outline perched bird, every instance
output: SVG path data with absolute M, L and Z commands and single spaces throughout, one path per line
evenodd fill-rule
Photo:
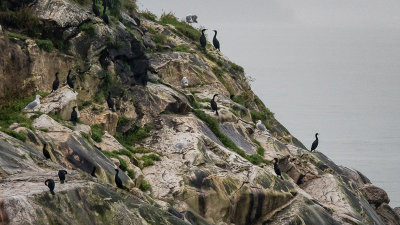
M 216 37 L 217 35 L 217 31 L 216 30 L 212 30 L 215 32 L 213 39 L 213 44 L 216 49 L 220 51 L 220 44 L 217 38 Z
M 115 112 L 114 108 L 115 104 L 113 99 L 112 98 L 110 90 L 108 93 L 109 94 L 107 100 L 107 102 L 108 108 L 112 110 L 112 112 Z
M 215 111 L 217 116 L 219 116 L 217 104 L 215 101 L 215 97 L 219 95 L 217 94 L 215 94 L 210 102 L 212 110 Z
M 43 155 L 44 155 L 46 159 L 51 159 L 50 153 L 49 152 L 46 147 L 47 147 L 47 143 L 44 143 L 43 148 Z
M 48 179 L 45 181 L 45 185 L 49 187 L 47 188 L 49 188 L 52 195 L 55 195 L 54 191 L 55 185 L 55 183 L 53 179 Z
M 274 158 L 274 170 L 277 176 L 281 178 L 283 181 L 283 178 L 281 174 L 281 170 L 279 168 L 278 163 L 278 159 L 276 158 Z
M 75 105 L 73 108 L 73 111 L 71 113 L 71 119 L 70 119 L 73 123 L 75 126 L 78 120 L 78 114 L 76 110 L 75 111 L 76 107 Z
M 198 16 L 196 15 L 192 15 L 192 22 L 194 23 L 198 23 L 197 20 Z
M 187 87 L 189 84 L 188 83 L 188 79 L 185 77 L 183 77 L 181 81 L 181 83 L 183 87 Z
M 70 76 L 71 70 L 69 70 L 67 77 L 67 83 L 70 88 L 74 90 L 74 81 Z
M 259 130 L 264 131 L 266 130 L 266 128 L 264 124 L 262 124 L 261 120 L 258 120 L 257 124 L 256 125 L 256 126 Z
M 186 16 L 186 22 L 190 24 L 191 23 L 197 23 L 197 17 L 198 19 L 197 15 L 190 15 L 192 14 Z
M 118 173 L 119 175 L 119 170 L 117 169 L 114 170 L 116 171 L 115 178 L 115 182 L 117 186 L 117 187 L 122 189 L 124 188 L 122 182 L 123 181 L 119 178 Z
M 97 0 L 92 0 L 93 2 L 92 7 L 93 13 L 94 11 L 95 16 L 99 17 L 100 15 L 100 11 L 95 2 Z
M 56 77 L 54 81 L 53 80 L 52 89 L 51 93 L 55 91 L 59 88 L 59 83 L 58 72 L 56 72 L 55 77 Z
M 40 105 L 40 100 L 41 96 L 40 95 L 36 95 L 35 100 L 29 103 L 24 109 L 25 110 L 33 110 L 39 107 Z
M 107 0 L 103 0 L 103 8 L 104 6 L 103 10 L 103 14 L 102 17 L 103 21 L 107 24 L 109 24 L 109 18 L 107 14 L 106 15 Z
M 96 177 L 97 179 L 96 173 L 95 175 L 96 171 L 96 167 L 94 165 L 92 172 L 91 171 L 91 176 Z
M 317 147 L 319 142 L 318 137 L 318 133 L 316 133 L 315 136 L 316 140 L 312 143 L 311 150 L 311 152 L 316 150 Z
M 63 184 L 65 180 L 65 176 L 67 173 L 67 171 L 65 170 L 59 170 L 58 174 L 60 181 L 61 184 Z
M 206 46 L 207 42 L 206 37 L 204 33 L 207 29 L 202 29 L 202 34 L 200 38 L 200 42 L 201 46 L 204 51 L 206 50 Z

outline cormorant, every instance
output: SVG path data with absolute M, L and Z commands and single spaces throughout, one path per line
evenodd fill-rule
M 220 44 L 216 37 L 217 35 L 217 31 L 216 30 L 212 30 L 215 32 L 213 39 L 213 43 L 214 47 L 220 51 Z
M 59 83 L 58 72 L 56 72 L 55 77 L 56 77 L 54 81 L 53 82 L 52 87 L 52 91 L 50 92 L 52 92 L 56 91 L 59 87 Z
M 119 171 L 118 169 L 115 169 L 116 172 L 115 177 L 115 182 L 118 188 L 124 189 L 122 182 L 122 181 L 119 177 L 118 175 Z
M 201 46 L 205 52 L 206 49 L 206 46 L 207 42 L 205 34 L 204 35 L 205 30 L 208 30 L 206 29 L 202 29 L 202 34 L 200 38 L 200 42 Z
M 61 184 L 63 184 L 65 180 L 65 176 L 67 173 L 67 171 L 65 170 L 59 170 L 58 174 L 60 181 Z
M 108 94 L 107 102 L 108 108 L 112 110 L 112 112 L 115 112 L 114 108 L 115 104 L 112 98 L 111 93 L 110 91 L 108 92 L 109 96 Z
M 50 153 L 49 152 L 46 147 L 47 147 L 47 143 L 44 143 L 43 148 L 43 155 L 44 155 L 46 159 L 51 159 Z
M 185 77 L 183 77 L 181 81 L 181 83 L 183 87 L 187 87 L 189 84 L 188 83 L 188 79 Z
M 258 120 L 257 124 L 256 125 L 256 126 L 259 130 L 264 131 L 266 130 L 266 128 L 264 124 L 262 124 L 261 120 Z
M 198 23 L 197 20 L 198 16 L 196 15 L 192 15 L 192 19 L 193 23 Z
M 318 139 L 318 133 L 315 134 L 316 139 L 312 144 L 311 148 L 311 152 L 316 150 L 316 149 L 318 145 L 319 140 Z
M 92 9 L 95 15 L 95 16 L 99 17 L 100 16 L 100 12 L 99 9 L 95 3 L 96 0 L 93 0 L 93 2 Z
M 103 14 L 102 17 L 103 21 L 107 24 L 109 24 L 109 18 L 107 14 L 106 15 L 107 0 L 103 0 L 103 8 L 104 6 L 103 10 Z
M 91 171 L 91 176 L 96 177 L 97 179 L 96 173 L 95 175 L 96 169 L 96 168 L 94 165 L 92 172 Z
M 40 106 L 40 100 L 41 96 L 40 95 L 36 95 L 35 100 L 29 103 L 24 109 L 25 110 L 33 110 L 38 107 Z
M 279 169 L 278 162 L 278 158 L 274 158 L 274 170 L 277 176 L 281 178 L 283 181 L 283 178 L 281 174 L 281 170 Z
M 217 116 L 219 116 L 217 104 L 215 101 L 215 97 L 219 94 L 215 94 L 210 102 L 212 110 L 215 111 Z
M 197 17 L 198 19 L 197 15 L 192 15 L 190 14 L 186 16 L 186 22 L 190 24 L 193 23 L 197 23 Z
M 48 179 L 45 181 L 45 185 L 49 187 L 47 188 L 49 188 L 52 195 L 55 195 L 54 191 L 55 185 L 55 183 L 53 179 Z
M 71 70 L 69 70 L 67 77 L 67 83 L 70 88 L 74 90 L 74 81 L 70 76 Z
M 75 111 L 76 107 L 75 105 L 73 108 L 73 111 L 71 113 L 71 121 L 72 121 L 75 126 L 78 120 L 78 114 L 76 110 Z

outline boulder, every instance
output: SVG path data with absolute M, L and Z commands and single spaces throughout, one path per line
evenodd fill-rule
M 108 110 L 97 112 L 98 111 L 93 111 L 91 107 L 86 107 L 88 108 L 83 109 L 80 114 L 80 121 L 88 125 L 100 124 L 103 126 L 104 130 L 108 132 L 109 134 L 113 135 L 116 133 L 116 129 L 118 121 L 118 114 L 107 109 Z
M 45 97 L 46 98 L 41 99 L 41 104 L 38 108 L 33 111 L 35 111 L 47 114 L 52 113 L 57 114 L 64 120 L 70 120 L 71 116 L 72 108 L 77 105 L 76 104 L 77 97 L 78 93 L 74 91 L 67 86 L 63 86 L 54 92 Z
M 101 150 L 112 152 L 113 151 L 117 151 L 125 148 L 111 135 L 106 131 L 105 130 L 105 134 L 102 137 L 102 141 L 99 143 L 97 143 L 96 141 L 95 146 Z
M 36 118 L 33 122 L 32 126 L 36 129 L 45 129 L 47 130 L 46 135 L 52 138 L 53 139 L 60 141 L 67 141 L 69 137 L 72 133 L 73 131 L 67 127 L 63 126 L 53 119 L 47 115 L 43 114 L 38 118 Z
M 378 207 L 383 203 L 387 203 L 387 205 L 390 201 L 390 200 L 386 192 L 382 189 L 372 184 L 365 184 L 360 190 L 369 203 L 374 205 L 377 207 Z
M 392 210 L 395 210 L 393 211 L 397 213 L 396 214 L 400 217 L 400 207 L 396 207 Z
M 400 217 L 396 212 L 396 211 L 391 208 L 388 204 L 384 203 L 382 203 L 376 210 L 377 212 L 381 217 L 384 222 L 388 225 L 400 225 Z

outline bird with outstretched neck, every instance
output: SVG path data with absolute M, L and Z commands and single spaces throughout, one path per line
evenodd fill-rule
M 215 111 L 217 116 L 219 116 L 217 104 L 215 100 L 215 97 L 219 95 L 217 94 L 215 94 L 210 102 L 212 110 Z
M 56 72 L 55 77 L 56 77 L 54 81 L 53 80 L 52 89 L 51 93 L 55 91 L 59 88 L 59 83 L 58 72 Z
M 64 184 L 65 178 L 65 174 L 66 176 L 67 172 L 66 170 L 59 170 L 58 174 L 60 181 L 61 184 Z
M 220 51 L 220 44 L 217 38 L 216 39 L 217 34 L 217 30 L 213 30 L 215 33 L 213 39 L 213 44 L 215 48 L 219 51 Z
M 115 178 L 115 182 L 118 188 L 123 189 L 124 189 L 122 182 L 121 178 L 120 180 L 118 173 L 119 175 L 119 170 L 117 169 L 114 170 L 116 171 Z
M 107 14 L 106 13 L 107 4 L 107 0 L 103 0 L 103 8 L 104 6 L 103 10 L 103 14 L 102 17 L 103 21 L 107 24 L 109 24 L 109 18 Z
M 279 162 L 278 158 L 274 158 L 274 170 L 277 176 L 281 178 L 283 181 L 283 178 L 281 174 L 281 171 L 278 165 L 278 160 Z
M 311 150 L 311 152 L 315 151 L 318 145 L 319 141 L 318 136 L 320 134 L 316 133 L 315 136 L 316 140 L 312 143 Z
M 96 0 L 92 0 L 93 4 L 92 5 L 92 9 L 95 15 L 95 16 L 99 17 L 100 15 L 100 11 L 96 4 Z
M 110 108 L 112 112 L 115 112 L 114 107 L 115 104 L 112 98 L 111 92 L 109 90 L 108 94 L 107 103 L 109 110 Z
M 74 90 L 74 80 L 70 77 L 71 71 L 70 69 L 67 76 L 67 83 L 70 88 Z
M 203 50 L 204 51 L 206 50 L 206 46 L 207 42 L 206 37 L 204 33 L 207 29 L 202 29 L 202 34 L 200 38 L 200 43 Z
M 43 154 L 46 159 L 50 159 L 51 157 L 49 151 L 47 149 L 47 143 L 44 143 L 43 148 Z
M 73 110 L 71 113 L 71 119 L 70 119 L 73 124 L 74 124 L 75 126 L 78 121 L 78 114 L 76 110 L 76 105 L 75 107 L 74 105 Z
M 55 185 L 55 183 L 53 179 L 48 179 L 45 181 L 45 185 L 49 187 L 47 188 L 49 188 L 52 195 L 55 195 L 54 191 Z
M 97 178 L 96 173 L 95 175 L 96 171 L 96 167 L 94 165 L 92 172 L 91 171 L 91 176 Z

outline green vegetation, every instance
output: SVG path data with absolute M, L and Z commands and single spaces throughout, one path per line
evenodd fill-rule
M 91 0 L 71 0 L 81 5 L 87 5 L 92 3 Z
M 81 110 L 87 107 L 88 106 L 89 106 L 93 103 L 90 101 L 86 101 L 82 103 L 83 104 L 79 106 L 78 109 Z
M 142 180 L 139 186 L 139 189 L 145 192 L 151 189 L 151 185 L 147 182 L 148 181 Z
M 240 95 L 234 96 L 233 101 L 246 107 L 247 108 L 249 108 L 250 104 L 253 100 L 253 94 L 250 89 L 246 91 L 242 92 Z
M 32 122 L 33 119 L 28 118 L 24 116 L 21 112 L 27 104 L 34 100 L 34 96 L 36 95 L 32 95 L 31 97 L 20 99 L 9 100 L 7 104 L 0 106 L 0 126 L 4 128 L 8 128 L 11 124 L 16 123 L 18 123 L 26 127 L 27 127 L 31 126 Z
M 104 131 L 103 126 L 99 124 L 96 124 L 91 126 L 92 134 L 92 139 L 96 142 L 101 142 L 102 140 L 102 136 L 104 135 Z
M 187 45 L 182 44 L 177 46 L 174 48 L 174 51 L 181 52 L 189 52 L 187 53 L 191 52 Z
M 135 174 L 133 170 L 128 168 L 128 163 L 121 157 L 118 155 L 124 155 L 123 152 L 119 151 L 115 151 L 111 152 L 105 151 L 101 151 L 103 154 L 109 158 L 115 158 L 119 160 L 120 164 L 119 168 L 122 170 L 127 172 L 129 177 L 131 177 L 133 179 L 135 178 Z
M 282 177 L 286 180 L 290 179 L 289 178 L 288 174 L 284 173 L 286 172 L 281 172 Z
M 257 154 L 263 157 L 264 155 L 265 149 L 262 147 L 260 142 L 255 139 L 251 140 L 258 145 L 257 152 Z
M 19 133 L 12 130 L 8 129 L 1 128 L 0 131 L 1 131 L 11 136 L 24 142 L 27 140 L 27 135 L 24 133 Z
M 39 130 L 43 132 L 48 132 L 50 131 L 46 128 L 40 128 Z
M 62 123 L 62 119 L 60 115 L 58 114 L 50 113 L 47 115 L 56 121 L 60 123 L 61 121 Z
M 129 13 L 135 13 L 133 12 L 137 11 L 138 8 L 135 2 L 127 0 L 123 1 L 122 5 L 124 10 L 125 10 Z
M 48 52 L 51 52 L 53 50 L 54 46 L 52 41 L 50 40 L 45 40 L 35 39 L 35 41 L 39 48 L 40 48 Z
M 91 145 L 93 145 L 93 141 L 91 139 L 89 134 L 82 132 L 80 132 L 81 136 L 85 138 Z
M 148 137 L 150 137 L 150 132 L 153 128 L 153 126 L 150 122 L 149 124 L 147 124 L 143 127 L 134 127 L 128 130 L 127 132 L 123 133 L 118 132 L 115 134 L 115 138 L 122 144 L 125 146 L 131 146 L 134 144 L 139 143 L 144 139 Z
M 145 18 L 151 21 L 156 22 L 157 22 L 157 16 L 151 12 L 147 10 L 142 12 L 141 11 L 140 15 Z
M 218 79 L 224 86 L 226 88 L 230 94 L 233 94 L 234 92 L 232 89 L 232 88 L 226 81 L 223 76 L 224 72 L 224 71 L 219 68 L 214 66 L 212 69 L 213 73 L 215 74 Z
M 143 162 L 142 166 L 143 168 L 146 167 L 154 165 L 154 161 L 159 161 L 161 160 L 159 156 L 155 154 L 152 154 L 148 155 L 143 155 L 141 158 L 141 159 Z
M 181 36 L 185 36 L 193 41 L 198 41 L 201 35 L 200 31 L 199 31 L 183 21 L 178 21 L 178 20 L 173 13 L 164 14 L 161 17 L 159 21 L 160 24 L 163 25 L 171 24 L 172 25 L 176 28 L 176 33 Z
M 28 39 L 28 37 L 24 35 L 16 33 L 8 32 L 5 33 L 10 37 L 14 38 L 23 39 L 23 40 Z
M 97 32 L 97 31 L 94 25 L 90 22 L 87 22 L 83 24 L 79 27 L 80 31 L 85 33 L 91 37 L 92 37 L 96 36 Z
M 240 66 L 232 62 L 229 62 L 229 64 L 233 70 L 238 72 L 243 73 L 244 71 L 243 67 Z
M 40 35 L 42 30 L 41 26 L 40 21 L 34 14 L 30 8 L 26 7 L 21 7 L 14 11 L 8 10 L 0 11 L 0 24 L 7 27 L 11 27 L 19 30 L 23 33 L 28 35 L 29 36 L 36 36 Z

